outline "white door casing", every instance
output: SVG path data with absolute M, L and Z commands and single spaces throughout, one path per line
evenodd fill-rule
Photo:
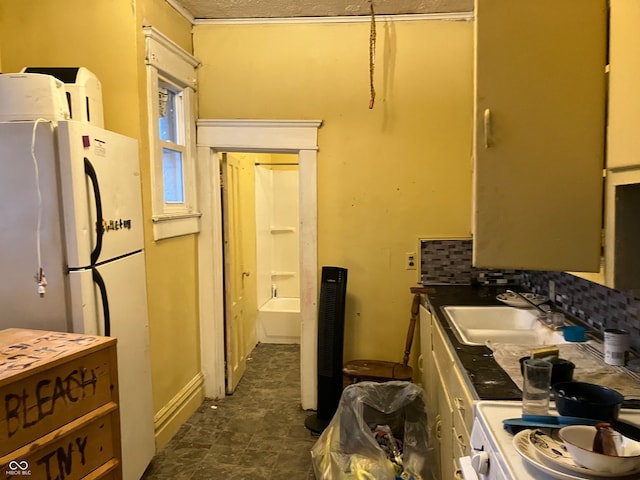
M 210 120 L 205 119 L 197 121 L 198 169 L 198 193 L 202 216 L 199 244 L 199 297 L 202 367 L 206 397 L 220 398 L 225 395 L 224 362 L 224 297 L 221 218 L 219 152 L 260 152 L 297 154 L 299 163 L 300 252 L 301 362 L 301 403 L 303 409 L 315 409 L 317 405 L 317 299 L 318 279 L 317 234 L 317 131 L 322 122 L 318 120 Z

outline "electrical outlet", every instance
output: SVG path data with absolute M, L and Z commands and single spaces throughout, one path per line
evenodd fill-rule
M 416 270 L 417 268 L 416 252 L 408 252 L 405 254 L 406 258 L 405 266 L 406 270 Z

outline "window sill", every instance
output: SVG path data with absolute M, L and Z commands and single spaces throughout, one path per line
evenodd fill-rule
M 194 213 L 190 214 L 170 214 L 155 216 L 152 217 L 154 240 L 160 240 L 174 237 L 199 233 L 200 229 L 200 213 Z

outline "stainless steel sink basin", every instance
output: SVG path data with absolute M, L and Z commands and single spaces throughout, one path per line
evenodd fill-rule
M 537 312 L 532 309 L 515 308 L 507 306 L 444 306 L 443 310 L 449 322 L 456 332 L 461 342 L 468 345 L 485 345 L 488 341 L 500 343 L 505 343 L 535 345 L 545 345 L 567 343 L 560 332 L 551 330 L 543 325 L 537 318 Z

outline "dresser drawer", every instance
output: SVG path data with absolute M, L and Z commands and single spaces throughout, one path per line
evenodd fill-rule
M 35 479 L 61 479 L 70 480 L 81 479 L 119 455 L 117 442 L 113 437 L 119 435 L 119 416 L 117 404 L 109 403 L 81 417 L 0 458 L 0 471 L 7 471 L 7 478 L 13 478 L 17 475 L 27 475 Z M 108 478 L 109 470 L 102 478 Z M 117 469 L 111 469 L 116 473 Z

